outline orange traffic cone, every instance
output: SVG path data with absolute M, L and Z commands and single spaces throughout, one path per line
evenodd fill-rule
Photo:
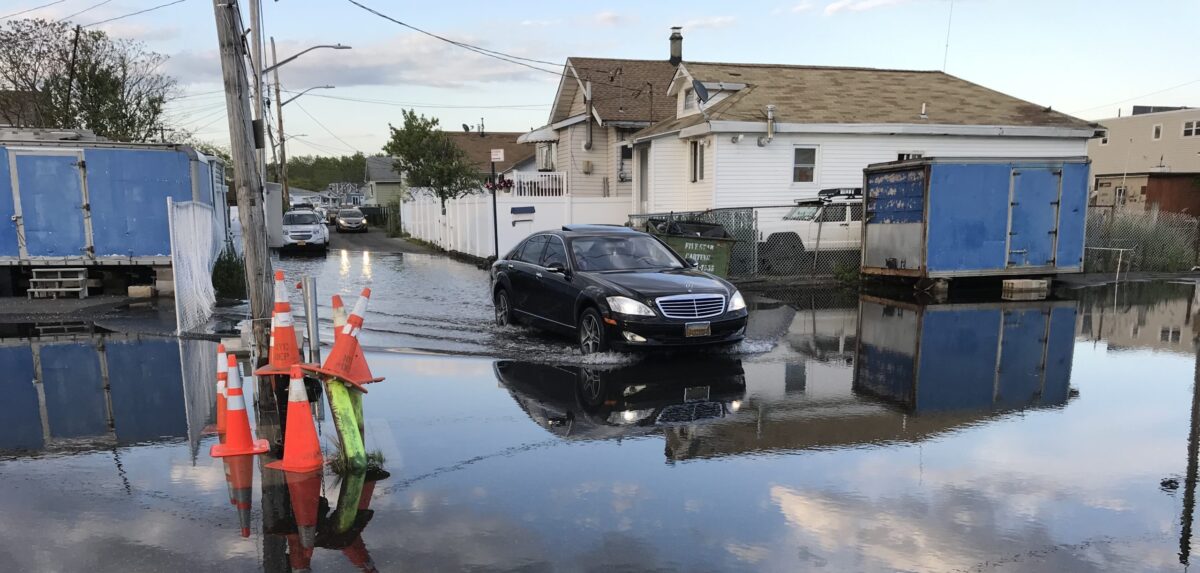
M 310 551 L 315 547 L 316 533 L 320 502 L 320 493 L 322 482 L 322 474 L 319 470 L 305 473 L 287 472 L 286 476 L 292 508 L 302 547 Z
M 350 371 L 350 376 L 356 379 L 366 380 L 364 383 L 371 383 L 383 381 L 382 377 L 374 377 L 366 361 L 361 345 L 358 345 L 356 349 Z M 333 311 L 333 319 L 335 330 L 340 329 L 344 326 L 347 320 L 342 300 L 339 295 L 333 295 L 332 299 Z
M 217 351 L 217 385 L 216 408 L 216 426 L 218 434 L 224 434 L 226 430 L 227 392 L 228 368 L 228 360 L 226 354 L 224 344 L 218 344 Z
M 241 378 L 235 355 L 228 355 L 228 362 L 227 406 L 226 419 L 227 426 L 226 439 L 223 443 L 214 444 L 210 450 L 210 455 L 214 457 L 222 457 L 252 454 L 256 455 L 268 451 L 269 447 L 268 441 L 264 439 L 254 440 L 250 427 L 243 394 Z
M 232 480 L 235 504 L 237 508 L 239 520 L 240 535 L 245 538 L 250 536 L 251 510 L 253 479 L 253 457 L 248 455 L 238 455 L 225 458 Z
M 319 366 L 311 364 L 304 365 L 306 369 L 314 371 L 350 384 L 363 393 L 367 392 L 363 385 L 371 379 L 355 375 L 353 370 L 355 354 L 360 351 L 358 339 L 370 294 L 370 288 L 364 288 L 360 297 L 357 302 L 353 312 L 342 327 L 335 329 L 335 340 L 334 345 L 328 357 L 323 365 Z
M 275 300 L 272 318 L 272 329 L 270 341 L 269 364 L 255 371 L 255 375 L 259 376 L 270 375 L 289 375 L 291 366 L 301 362 L 301 358 L 289 301 L 283 271 L 277 270 L 275 274 Z
M 286 537 L 288 545 L 288 555 L 289 563 L 292 573 L 307 573 L 311 571 L 311 562 L 312 550 L 302 547 L 299 534 L 288 534 Z
M 283 460 L 268 463 L 266 467 L 289 472 L 307 472 L 320 469 L 324 463 L 316 428 L 312 418 L 307 392 L 299 364 L 291 367 L 288 397 L 286 427 Z
M 373 572 L 378 571 L 373 562 L 362 538 L 360 533 L 350 545 L 341 550 L 343 553 L 355 567 L 362 571 L 369 572 Z

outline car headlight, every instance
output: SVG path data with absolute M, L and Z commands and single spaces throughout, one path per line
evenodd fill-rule
M 343 224 L 343 225 L 347 224 L 345 220 L 340 218 L 336 220 L 339 224 Z
M 627 410 L 611 413 L 608 418 L 608 423 L 616 425 L 632 425 L 651 416 L 655 411 L 652 409 L 640 409 L 636 410 Z
M 655 316 L 654 311 L 644 304 L 627 297 L 619 296 L 613 296 L 606 299 L 611 310 L 620 314 L 640 316 Z
M 731 311 L 741 310 L 747 308 L 743 297 L 739 290 L 735 292 L 730 299 L 728 310 Z

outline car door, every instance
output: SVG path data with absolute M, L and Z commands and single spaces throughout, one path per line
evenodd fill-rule
M 523 313 L 537 315 L 536 311 L 538 304 L 537 300 L 541 297 L 535 276 L 547 239 L 547 235 L 535 235 L 527 240 L 523 246 L 509 263 L 510 281 L 514 290 L 512 294 L 514 307 Z
M 539 307 L 543 312 L 543 318 L 554 322 L 563 327 L 574 328 L 574 305 L 579 293 L 578 283 L 572 279 L 565 244 L 562 237 L 550 235 L 539 265 L 539 269 L 535 270 L 535 279 L 539 286 L 538 292 L 544 294 L 544 299 L 539 302 Z M 553 264 L 557 264 L 568 270 L 566 274 L 550 272 L 548 268 Z
M 864 211 L 864 205 L 861 203 L 849 204 L 849 220 L 847 229 L 846 248 L 851 249 L 859 249 L 861 245 L 862 222 Z
M 809 243 L 814 250 L 826 250 L 842 248 L 846 238 L 847 219 L 846 204 L 825 204 L 821 210 L 814 225 L 811 227 L 813 235 Z

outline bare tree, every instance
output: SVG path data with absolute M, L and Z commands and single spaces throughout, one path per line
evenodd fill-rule
M 0 116 L 6 123 L 19 126 L 32 126 L 90 130 L 101 136 L 120 141 L 145 141 L 161 128 L 165 101 L 175 93 L 176 80 L 157 71 L 166 60 L 166 56 L 146 50 L 141 42 L 109 38 L 105 32 L 70 28 L 68 24 L 43 20 L 13 20 L 0 29 Z

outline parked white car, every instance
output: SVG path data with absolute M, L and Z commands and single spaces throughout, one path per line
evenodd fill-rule
M 767 256 L 795 254 L 807 251 L 851 250 L 860 248 L 863 212 L 862 195 L 837 195 L 832 197 L 800 201 L 779 221 L 758 223 L 760 251 Z
M 303 248 L 324 251 L 328 248 L 329 240 L 329 231 L 324 220 L 315 210 L 293 210 L 284 213 L 283 220 L 284 248 Z

